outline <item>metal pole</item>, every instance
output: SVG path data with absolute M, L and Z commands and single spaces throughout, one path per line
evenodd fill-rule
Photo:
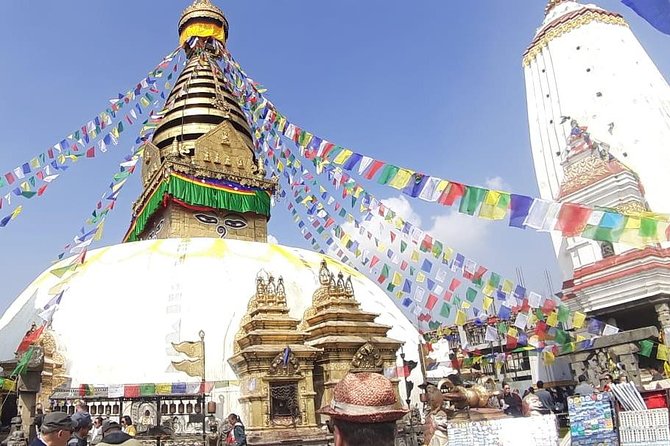
M 203 330 L 199 330 L 199 336 L 201 341 L 202 363 L 202 371 L 201 392 L 202 396 L 201 401 L 202 406 L 201 409 L 201 413 L 203 417 L 202 426 L 203 443 L 206 444 L 206 415 L 205 417 L 206 409 L 205 399 L 206 383 L 206 379 L 205 346 L 205 333 Z

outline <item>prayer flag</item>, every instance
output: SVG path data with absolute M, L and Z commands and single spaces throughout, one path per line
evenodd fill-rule
M 573 328 L 577 329 L 581 328 L 584 324 L 586 318 L 585 314 L 578 311 L 576 311 L 573 316 Z
M 466 313 L 460 309 L 458 309 L 457 312 L 455 323 L 458 326 L 462 326 L 465 324 L 466 320 Z M 442 304 L 445 305 L 447 304 Z
M 668 359 L 668 351 L 667 346 L 663 344 L 659 344 L 657 348 L 657 353 L 656 358 L 659 360 L 663 361 L 667 361 Z
M 667 0 L 622 0 L 623 4 L 634 10 L 639 15 L 660 32 L 670 35 L 670 2 Z
M 555 229 L 562 232 L 564 237 L 571 237 L 580 235 L 583 231 L 591 214 L 592 209 L 578 204 L 568 203 L 563 203 L 558 214 L 558 220 Z
M 646 357 L 650 357 L 654 344 L 652 341 L 646 339 L 641 341 L 640 342 L 640 347 L 639 354 Z
M 451 308 L 449 304 L 445 302 L 443 302 L 440 313 L 440 316 L 446 319 L 448 319 L 450 315 L 450 308 Z
M 458 183 L 453 182 L 449 182 L 448 186 L 443 192 L 438 200 L 439 203 L 448 206 L 452 206 L 456 200 L 464 195 L 465 189 L 465 185 Z
M 465 191 L 460 203 L 459 212 L 470 215 L 474 215 L 476 211 L 479 207 L 483 201 L 487 190 L 485 189 L 473 186 L 465 186 Z
M 500 220 L 504 218 L 510 205 L 510 196 L 508 193 L 499 191 L 489 190 L 486 194 L 484 201 L 480 209 L 479 216 L 483 218 L 494 220 Z

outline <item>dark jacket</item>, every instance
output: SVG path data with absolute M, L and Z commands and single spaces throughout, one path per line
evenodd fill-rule
M 237 422 L 229 433 L 226 443 L 236 446 L 247 446 L 245 429 L 241 422 Z
M 87 438 L 83 438 L 78 435 L 78 434 L 74 433 L 68 441 L 67 446 L 87 446 L 88 440 L 87 442 Z

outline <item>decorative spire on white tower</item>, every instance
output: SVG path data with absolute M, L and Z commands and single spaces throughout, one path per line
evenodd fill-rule
M 553 200 L 565 199 L 561 192 L 565 177 L 564 155 L 574 121 L 587 128 L 591 138 L 608 146 L 608 151 L 629 171 L 637 176 L 650 210 L 659 213 L 670 213 L 670 114 L 670 87 L 631 31 L 622 16 L 592 5 L 569 0 L 550 0 L 546 7 L 544 21 L 523 56 L 531 144 L 537 181 L 542 198 Z M 600 245 L 577 238 L 576 242 L 592 245 L 593 256 L 577 256 L 566 251 L 565 242 L 559 234 L 552 234 L 555 249 L 565 279 L 571 279 L 575 269 L 602 259 Z M 627 212 L 631 211 L 630 194 L 622 192 L 618 196 L 609 188 L 607 198 L 608 206 Z M 630 248 L 625 245 L 614 246 L 617 253 Z M 601 202 L 590 192 L 591 201 Z

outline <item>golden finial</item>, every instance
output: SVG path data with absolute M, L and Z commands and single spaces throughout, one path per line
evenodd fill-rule
M 179 23 L 178 28 L 180 36 L 180 43 L 182 44 L 192 37 L 214 38 L 224 44 L 227 38 L 228 32 L 228 23 L 222 10 L 208 0 L 194 0 L 192 4 L 183 11 Z

